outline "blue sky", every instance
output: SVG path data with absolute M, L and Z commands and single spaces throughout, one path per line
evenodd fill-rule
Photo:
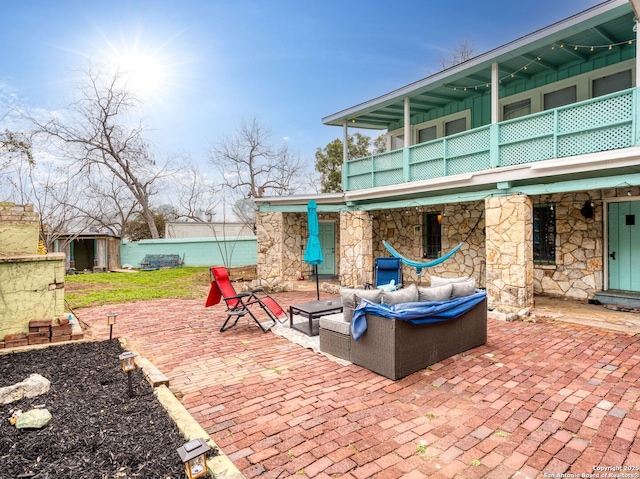
M 322 125 L 321 118 L 406 85 L 437 71 L 438 58 L 466 38 L 472 41 L 478 54 L 600 3 L 592 0 L 539 0 L 535 2 L 500 0 L 481 2 L 467 0 L 390 2 L 375 0 L 263 0 L 98 1 L 94 0 L 3 0 L 2 11 L 5 21 L 0 32 L 0 102 L 10 97 L 29 107 L 54 111 L 71 101 L 78 76 L 89 60 L 102 61 L 118 52 L 138 52 L 139 59 L 154 58 L 153 90 L 141 90 L 146 125 L 152 130 L 147 134 L 160 157 L 183 154 L 204 165 L 210 141 L 232 132 L 241 120 L 256 117 L 272 129 L 274 145 L 288 140 L 291 149 L 312 165 L 316 149 L 341 136 L 341 129 Z

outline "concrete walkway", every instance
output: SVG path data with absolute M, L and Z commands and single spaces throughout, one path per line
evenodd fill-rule
M 170 389 L 183 393 L 182 402 L 247 478 L 313 477 L 318 478 L 509 478 L 560 477 L 559 473 L 600 474 L 592 477 L 640 477 L 640 336 L 557 320 L 558 314 L 569 320 L 580 314 L 580 307 L 570 315 L 545 309 L 535 323 L 488 320 L 488 344 L 436 364 L 399 381 L 394 382 L 355 365 L 343 366 L 272 333 L 263 333 L 244 317 L 238 326 L 222 334 L 218 331 L 225 317 L 223 307 L 203 308 L 203 301 L 163 300 L 88 308 L 77 311 L 81 320 L 92 326 L 85 332 L 88 338 L 107 339 L 106 313 L 112 310 L 119 313 L 113 336 L 126 336 L 136 351 L 153 362 L 171 380 Z M 300 291 L 275 295 L 282 306 L 315 299 L 315 292 Z M 634 322 L 639 314 L 624 320 Z

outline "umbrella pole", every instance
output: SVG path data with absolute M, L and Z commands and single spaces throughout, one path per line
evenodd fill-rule
M 315 270 L 316 283 L 317 298 L 318 302 L 320 298 L 319 295 L 319 285 L 318 270 L 318 266 L 316 265 L 314 265 L 314 272 Z

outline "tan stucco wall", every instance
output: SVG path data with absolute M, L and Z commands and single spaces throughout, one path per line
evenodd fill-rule
M 0 258 L 0 339 L 11 333 L 29 332 L 28 325 L 29 321 L 35 319 L 54 319 L 60 317 L 64 312 L 64 289 L 65 273 L 63 253 L 51 253 L 46 255 L 29 255 Z
M 16 205 L 13 203 L 4 202 L 0 204 L 0 255 L 36 254 L 38 250 L 39 232 L 39 215 L 34 210 L 32 205 Z
M 16 205 L 12 203 L 0 203 L 0 341 L 6 334 L 19 333 L 29 333 L 29 320 L 52 320 L 62 315 L 64 311 L 65 255 L 61 253 L 37 254 L 39 237 L 39 215 L 34 210 L 32 205 Z

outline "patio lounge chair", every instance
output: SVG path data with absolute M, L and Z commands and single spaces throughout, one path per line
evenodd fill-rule
M 403 281 L 401 260 L 398 258 L 381 257 L 375 258 L 374 279 L 374 283 L 365 283 L 365 288 L 369 289 L 372 287 L 376 289 L 381 286 L 388 285 L 390 286 L 393 280 L 393 287 L 388 287 L 391 289 L 397 289 L 402 287 L 402 281 Z
M 228 272 L 225 267 L 211 267 L 210 271 L 212 279 L 210 291 L 205 306 L 207 307 L 218 304 L 222 298 L 226 302 L 228 316 L 220 330 L 221 333 L 235 326 L 240 318 L 248 314 L 258 325 L 263 332 L 269 331 L 278 321 L 282 323 L 286 320 L 286 315 L 284 311 L 276 301 L 265 292 L 262 288 L 238 294 L 229 279 Z M 273 323 L 266 329 L 251 310 L 251 307 L 258 305 L 264 311 Z M 231 324 L 227 325 L 232 317 L 235 317 L 235 321 Z

